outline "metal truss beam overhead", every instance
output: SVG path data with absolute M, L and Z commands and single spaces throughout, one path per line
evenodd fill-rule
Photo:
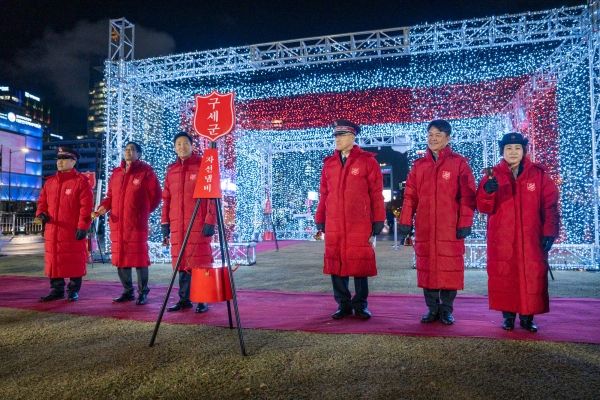
M 175 80 L 210 75 L 216 75 L 326 63 L 437 52 L 463 50 L 535 43 L 581 37 L 589 25 L 586 7 L 581 6 L 544 11 L 454 22 L 445 22 L 382 30 L 317 37 L 190 53 L 128 62 L 123 72 L 129 79 L 134 79 L 139 83 Z

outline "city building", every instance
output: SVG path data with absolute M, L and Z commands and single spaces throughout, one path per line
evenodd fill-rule
M 34 213 L 42 185 L 42 143 L 45 135 L 49 135 L 50 111 L 44 104 L 41 98 L 31 93 L 0 84 L 0 168 L 1 172 L 0 181 L 0 211 L 24 213 Z
M 72 148 L 79 152 L 81 156 L 76 165 L 76 169 L 80 172 L 94 172 L 97 179 L 102 169 L 101 158 L 102 160 L 102 144 L 100 140 L 94 139 L 80 139 L 78 140 L 55 140 L 43 143 L 42 168 L 42 174 L 44 178 L 57 173 L 56 156 L 56 148 L 60 146 L 64 146 Z
M 106 130 L 106 109 L 107 105 L 106 96 L 106 90 L 103 73 L 104 72 L 102 67 L 92 67 L 90 70 L 89 95 L 89 104 L 87 122 L 87 136 L 89 139 L 93 138 L 102 140 L 104 133 Z

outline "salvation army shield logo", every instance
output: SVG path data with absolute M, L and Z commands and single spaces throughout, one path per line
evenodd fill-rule
M 527 190 L 531 191 L 535 191 L 535 183 L 527 183 Z
M 133 181 L 133 184 L 136 185 L 140 185 L 140 180 L 139 178 L 135 178 Z
M 196 180 L 197 176 L 197 174 L 191 174 L 190 176 L 190 180 Z
M 69 188 L 65 190 L 65 194 L 68 195 L 70 195 L 72 193 L 72 189 Z
M 195 108 L 193 122 L 193 127 L 196 133 L 202 137 L 214 142 L 219 138 L 228 134 L 234 129 L 235 123 L 234 92 L 223 94 L 213 90 L 210 94 L 205 96 L 195 95 Z
M 95 172 L 86 171 L 80 173 L 85 176 L 89 179 L 90 183 L 90 185 L 93 189 L 96 185 L 96 177 Z
M 442 175 L 443 179 L 449 180 L 451 176 L 451 175 L 450 171 L 443 171 Z
M 351 173 L 356 176 L 359 175 L 359 168 L 352 168 Z

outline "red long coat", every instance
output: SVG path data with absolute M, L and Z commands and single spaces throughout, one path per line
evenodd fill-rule
M 315 218 L 316 223 L 325 223 L 325 240 L 324 273 L 332 275 L 362 277 L 377 276 L 375 253 L 368 240 L 371 235 L 373 222 L 384 222 L 385 216 L 382 176 L 379 164 L 374 157 L 375 153 L 367 152 L 354 145 L 343 167 L 340 158 L 340 153 L 336 150 L 333 155 L 325 158 L 320 183 L 320 199 Z
M 415 213 L 415 240 L 414 247 L 416 256 L 417 282 L 419 287 L 431 289 L 462 290 L 464 286 L 464 239 L 456 239 L 457 229 L 472 226 L 474 214 L 476 189 L 473 174 L 466 158 L 451 151 L 451 147 L 447 146 L 438 152 L 438 159 L 435 163 L 431 152 L 428 148 L 425 156 L 416 160 L 409 173 L 404 194 L 404 200 L 399 223 L 412 226 Z
M 489 195 L 483 189 L 487 176 L 481 180 L 477 194 L 477 207 L 480 212 L 488 214 L 487 239 L 487 263 L 489 303 L 491 309 L 529 315 L 544 313 L 549 311 L 547 254 L 542 250 L 541 241 L 543 236 L 559 237 L 558 189 L 548 175 L 544 166 L 531 162 L 526 157 L 523 161 L 523 171 L 515 180 L 508 164 L 503 160 L 495 167 L 493 175 L 498 179 L 499 190 Z
M 201 161 L 201 157 L 195 153 L 188 158 L 182 161 L 179 157 L 176 162 L 168 166 L 165 181 L 163 193 L 163 203 L 161 224 L 170 223 L 172 264 L 174 268 L 197 201 L 193 197 Z M 191 267 L 197 267 L 213 263 L 212 250 L 210 244 L 213 237 L 204 237 L 201 232 L 205 222 L 215 226 L 216 218 L 216 209 L 213 202 L 203 199 L 198 210 L 179 270 L 187 270 Z
M 146 163 L 138 160 L 131 163 L 130 167 L 125 171 L 126 162 L 122 161 L 121 165 L 113 170 L 111 176 L 108 187 L 107 195 L 100 205 L 110 212 L 109 220 L 110 228 L 110 237 L 112 244 L 112 252 L 111 261 L 114 266 L 121 268 L 132 268 L 150 266 L 150 261 L 148 250 L 148 240 L 149 228 L 148 223 L 150 215 L 160 204 L 162 192 L 159 181 L 152 167 Z
M 50 218 L 45 227 L 44 237 L 45 257 L 45 274 L 51 278 L 74 278 L 86 276 L 86 263 L 87 257 L 86 240 L 76 240 L 75 237 L 77 229 L 88 230 L 91 224 L 91 214 L 93 207 L 93 198 L 92 189 L 88 178 L 73 169 L 67 172 L 60 172 L 48 178 L 40 193 L 36 215 L 43 213 Z

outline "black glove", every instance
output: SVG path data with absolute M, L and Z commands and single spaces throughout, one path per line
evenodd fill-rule
M 169 237 L 170 233 L 170 224 L 162 224 L 161 227 L 161 232 L 163 236 L 163 238 L 165 238 Z
M 373 222 L 372 225 L 372 235 L 375 236 L 376 236 L 380 234 L 384 227 L 384 222 Z
M 494 177 L 495 178 L 488 179 L 485 183 L 483 187 L 485 192 L 488 194 L 490 194 L 498 190 L 499 188 L 498 182 L 496 178 Z
M 83 240 L 87 235 L 87 230 L 77 229 L 76 234 L 75 236 L 76 240 Z
M 412 226 L 408 225 L 401 224 L 399 227 L 399 231 L 401 235 L 405 236 L 410 234 L 412 230 Z
M 42 213 L 41 213 L 37 216 L 43 223 L 47 223 L 50 219 L 46 214 Z
M 316 223 L 316 227 L 318 231 L 319 230 L 323 232 L 325 232 L 325 224 L 323 223 Z
M 212 237 L 215 233 L 215 225 L 213 225 L 205 223 L 203 226 L 202 233 L 203 236 L 206 237 Z
M 459 239 L 463 239 L 470 235 L 472 230 L 472 228 L 470 227 L 462 227 L 464 228 L 459 228 L 457 229 L 456 238 Z
M 544 252 L 549 252 L 554 242 L 555 238 L 550 236 L 544 236 L 542 239 L 541 244 L 543 248 Z

